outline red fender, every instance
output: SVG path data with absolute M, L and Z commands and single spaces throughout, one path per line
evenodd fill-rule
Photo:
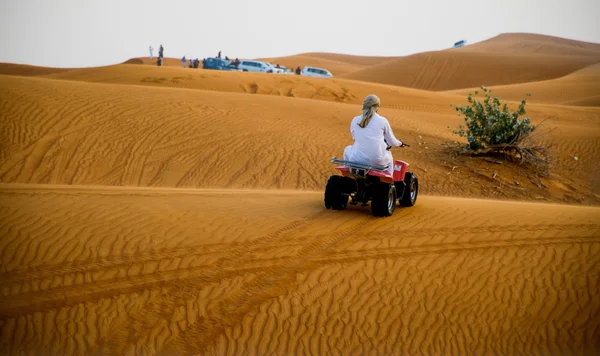
M 399 160 L 395 160 L 394 163 L 393 181 L 404 181 L 408 168 L 409 164 L 406 162 Z

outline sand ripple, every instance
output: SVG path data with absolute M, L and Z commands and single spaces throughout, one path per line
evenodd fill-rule
M 185 190 L 14 185 L 3 185 L 0 195 L 1 220 L 0 327 L 5 350 L 11 354 L 57 350 L 69 354 L 176 354 L 429 353 L 551 353 L 591 352 L 597 339 L 600 286 L 596 277 L 600 266 L 600 212 L 598 208 L 425 197 L 414 208 L 400 210 L 390 219 L 371 218 L 368 209 L 355 208 L 335 213 L 322 208 L 321 194 L 294 192 Z M 491 224 L 490 217 L 505 224 Z

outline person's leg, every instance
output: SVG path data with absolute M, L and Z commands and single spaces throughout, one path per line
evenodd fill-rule
M 391 151 L 387 151 L 386 155 L 388 168 L 387 172 L 391 175 L 393 175 L 394 165 L 393 161 L 393 157 L 391 153 Z
M 347 146 L 344 150 L 343 156 L 343 160 L 351 160 L 352 154 L 352 146 L 350 145 L 351 146 Z

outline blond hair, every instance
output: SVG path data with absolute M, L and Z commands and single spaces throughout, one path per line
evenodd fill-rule
M 369 123 L 371 119 L 374 114 L 378 109 L 380 105 L 380 99 L 375 95 L 368 95 L 363 102 L 363 106 L 362 110 L 363 114 L 360 123 L 358 124 L 361 128 L 365 128 Z

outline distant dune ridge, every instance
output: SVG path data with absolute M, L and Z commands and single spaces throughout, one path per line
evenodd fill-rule
M 422 53 L 400 58 L 344 75 L 345 78 L 403 86 L 429 90 L 447 90 L 486 85 L 499 85 L 520 83 L 558 78 L 593 64 L 600 62 L 600 45 L 539 35 L 508 34 L 498 36 L 487 41 L 459 48 L 433 52 Z
M 552 104 L 558 104 L 582 106 L 600 106 L 598 99 L 600 95 L 600 62 L 583 68 L 560 78 L 541 81 L 537 81 L 519 84 L 513 84 L 501 86 L 492 86 L 494 94 L 510 100 L 519 100 L 523 98 L 526 93 L 535 93 L 531 100 Z M 450 92 L 454 94 L 466 95 L 468 93 L 478 88 L 472 88 L 467 90 L 463 89 Z
M 119 65 L 71 70 L 0 63 L 0 354 L 116 354 L 120 355 L 195 354 L 554 354 L 599 354 L 600 283 L 600 45 L 534 34 L 505 34 L 465 47 L 402 57 L 369 57 L 321 53 L 309 53 L 265 60 L 292 67 L 309 65 L 331 69 L 335 78 L 182 69 L 178 58 L 167 58 L 162 69 L 150 58 L 134 58 Z M 323 208 L 323 188 L 334 169 L 329 160 L 351 142 L 349 124 L 366 95 L 374 93 L 382 98 L 381 114 L 387 117 L 396 135 L 412 147 L 393 150 L 394 157 L 406 160 L 421 182 L 417 206 L 397 210 L 391 218 L 373 219 L 368 208 L 357 206 L 338 213 Z M 451 132 L 462 120 L 451 106 L 464 103 L 467 94 L 484 84 L 514 108 L 525 93 L 531 93 L 527 114 L 550 130 L 545 139 L 554 145 L 551 177 L 541 179 L 513 164 L 498 164 L 475 157 L 455 157 L 446 147 L 461 139 Z
M 483 85 L 503 85 L 555 79 L 600 62 L 600 44 L 584 42 L 548 36 L 533 34 L 514 33 L 500 35 L 488 40 L 459 48 L 415 54 L 403 57 L 375 57 L 344 55 L 328 53 L 309 53 L 277 58 L 266 58 L 260 59 L 291 67 L 315 66 L 328 69 L 336 76 L 348 79 L 435 91 L 468 88 Z M 124 62 L 130 64 L 155 64 L 157 59 L 139 58 Z M 180 59 L 166 58 L 166 66 L 180 66 Z

